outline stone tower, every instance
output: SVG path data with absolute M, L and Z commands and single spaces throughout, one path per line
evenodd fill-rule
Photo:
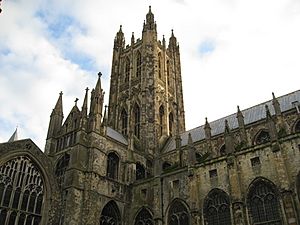
M 129 144 L 129 148 L 138 150 L 144 152 L 150 156 L 155 155 L 164 143 L 170 136 L 174 136 L 185 131 L 185 122 L 182 87 L 179 46 L 172 30 L 172 33 L 167 47 L 164 36 L 161 42 L 157 37 L 157 25 L 154 20 L 154 16 L 150 7 L 143 25 L 142 38 L 136 40 L 132 32 L 131 43 L 125 47 L 125 39 L 121 26 L 115 37 L 113 53 L 109 102 L 108 119 L 108 125 L 128 137 Z

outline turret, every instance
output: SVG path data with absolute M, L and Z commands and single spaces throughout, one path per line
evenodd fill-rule
M 239 129 L 241 137 L 241 141 L 245 144 L 247 144 L 247 139 L 245 127 L 244 116 L 239 107 L 238 105 L 237 107 L 237 112 L 236 117 L 238 121 Z
M 125 39 L 124 34 L 122 30 L 122 25 L 120 25 L 120 28 L 116 35 L 114 42 L 114 49 L 123 48 L 125 47 Z
M 234 146 L 233 139 L 230 127 L 229 128 L 228 120 L 225 120 L 225 126 L 224 133 L 225 145 L 226 153 L 232 153 L 234 150 Z
M 207 116 L 205 119 L 204 131 L 205 129 L 205 138 L 208 140 L 212 139 L 211 138 L 211 128 L 209 122 L 208 124 Z
M 58 132 L 60 129 L 62 125 L 63 117 L 63 112 L 62 97 L 63 93 L 61 92 L 60 91 L 59 97 L 55 106 L 50 116 L 49 128 L 48 129 L 47 139 L 54 137 Z
M 87 127 L 88 113 L 87 115 L 88 107 L 87 109 L 88 103 L 87 104 L 88 98 L 88 90 L 90 89 L 86 88 L 86 91 L 82 107 L 81 114 L 81 119 L 80 126 L 84 131 Z
M 146 21 L 144 21 L 143 27 L 142 38 L 144 42 L 148 43 L 157 40 L 157 26 L 155 21 L 154 20 L 154 15 L 151 10 L 151 6 L 149 6 L 149 10 L 146 16 Z

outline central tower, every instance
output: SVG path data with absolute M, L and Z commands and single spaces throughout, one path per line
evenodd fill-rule
M 151 155 L 157 154 L 162 146 L 169 137 L 181 133 L 185 130 L 185 122 L 183 98 L 179 46 L 172 30 L 171 37 L 167 46 L 164 36 L 162 41 L 157 40 L 157 26 L 154 17 L 150 7 L 143 25 L 142 38 L 136 40 L 132 32 L 131 43 L 125 47 L 125 40 L 121 25 L 115 37 L 113 53 L 108 114 L 108 125 L 121 133 L 128 138 L 129 143 L 129 147 L 133 150 L 141 151 Z

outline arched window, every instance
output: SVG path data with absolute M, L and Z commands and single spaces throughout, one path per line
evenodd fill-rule
M 163 162 L 162 167 L 163 170 L 165 170 L 171 167 L 172 165 L 168 162 Z
M 263 130 L 259 132 L 256 138 L 255 143 L 258 144 L 262 144 L 270 141 L 270 136 L 268 132 Z
M 170 113 L 169 116 L 169 135 L 172 136 L 173 134 L 173 128 L 174 120 L 173 113 Z
M 170 84 L 170 64 L 168 59 L 167 63 L 167 67 L 166 65 L 167 69 L 167 83 L 169 87 Z
M 186 207 L 181 201 L 177 200 L 175 200 L 171 205 L 168 212 L 168 225 L 189 225 L 190 223 L 189 221 L 190 219 L 188 211 Z
M 55 175 L 56 175 L 59 187 L 61 188 L 63 186 L 64 182 L 64 176 L 67 169 L 69 165 L 70 155 L 66 153 L 58 160 L 58 161 L 56 165 Z
M 296 133 L 300 132 L 300 120 L 298 120 L 296 124 L 294 129 Z
M 134 119 L 134 135 L 138 138 L 140 138 L 140 109 L 138 105 L 136 103 L 133 109 Z
M 128 117 L 127 113 L 125 109 L 123 109 L 121 113 L 121 124 L 122 134 L 126 136 L 127 134 L 128 121 Z
M 104 207 L 101 213 L 100 220 L 100 225 L 120 225 L 121 223 L 121 219 L 120 212 L 117 205 L 114 201 L 109 201 Z
M 204 213 L 204 217 L 207 225 L 224 225 L 231 224 L 231 219 L 230 208 L 229 197 L 224 191 L 217 189 L 212 189 L 207 196 L 204 201 L 204 210 L 203 208 Z
M 135 219 L 135 223 L 133 224 L 138 225 L 154 225 L 153 217 L 152 216 L 148 210 L 144 208 L 143 207 L 137 215 Z
M 112 179 L 117 179 L 118 177 L 119 158 L 116 154 L 117 153 L 112 152 L 108 154 L 107 163 L 107 177 L 111 178 Z
M 25 156 L 19 156 L 10 160 L 0 167 L 0 225 L 6 224 L 7 225 L 15 225 L 16 221 L 21 225 L 25 224 L 25 218 L 32 218 L 31 223 L 28 219 L 28 224 L 38 225 L 41 219 L 42 215 L 42 204 L 44 197 L 44 189 L 43 180 L 41 175 L 38 169 L 30 159 Z M 39 195 L 39 202 L 37 199 L 37 195 Z M 34 210 L 39 207 L 38 211 Z M 38 205 L 40 201 L 40 207 Z
M 140 163 L 138 161 L 136 164 L 136 180 L 143 179 L 144 179 L 146 175 L 144 166 Z
M 226 148 L 225 144 L 221 146 L 223 147 L 220 148 L 220 155 L 222 156 L 226 155 Z
M 160 135 L 161 137 L 163 133 L 163 125 L 164 127 L 163 123 L 164 109 L 165 108 L 161 105 L 159 109 L 159 127 L 160 125 L 159 129 Z
M 141 75 L 142 64 L 142 60 L 141 53 L 138 51 L 136 55 L 136 77 L 140 77 Z
M 129 81 L 130 71 L 130 61 L 128 57 L 127 57 L 125 61 L 125 69 L 124 74 L 125 72 L 125 77 L 124 81 L 127 82 Z
M 162 75 L 161 77 L 161 54 L 159 51 L 158 56 L 158 76 L 161 80 Z
M 259 179 L 250 186 L 248 195 L 247 200 L 247 206 L 249 210 L 249 214 L 251 219 L 251 224 L 272 224 L 279 225 L 281 224 L 279 200 L 275 191 L 274 185 L 269 182 L 265 181 L 266 180 Z

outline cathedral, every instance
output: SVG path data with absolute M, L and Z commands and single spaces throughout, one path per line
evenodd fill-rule
M 0 143 L 0 225 L 257 225 L 300 225 L 300 90 L 278 97 L 274 93 L 270 94 L 270 100 L 247 109 L 237 108 L 236 113 L 214 121 L 205 120 L 203 125 L 190 130 L 185 130 L 185 113 L 184 109 L 179 45 L 173 31 L 169 39 L 157 40 L 157 25 L 155 19 L 150 7 L 143 25 L 142 38 L 136 39 L 133 33 L 129 45 L 126 45 L 122 26 L 116 34 L 114 41 L 108 106 L 104 106 L 104 92 L 101 86 L 101 72 L 92 90 L 86 89 L 82 106 L 77 106 L 77 100 L 65 119 L 63 109 L 63 94 L 60 93 L 56 104 L 51 112 L 45 147 L 43 151 L 30 139 L 18 140 L 16 132 L 7 143 Z

